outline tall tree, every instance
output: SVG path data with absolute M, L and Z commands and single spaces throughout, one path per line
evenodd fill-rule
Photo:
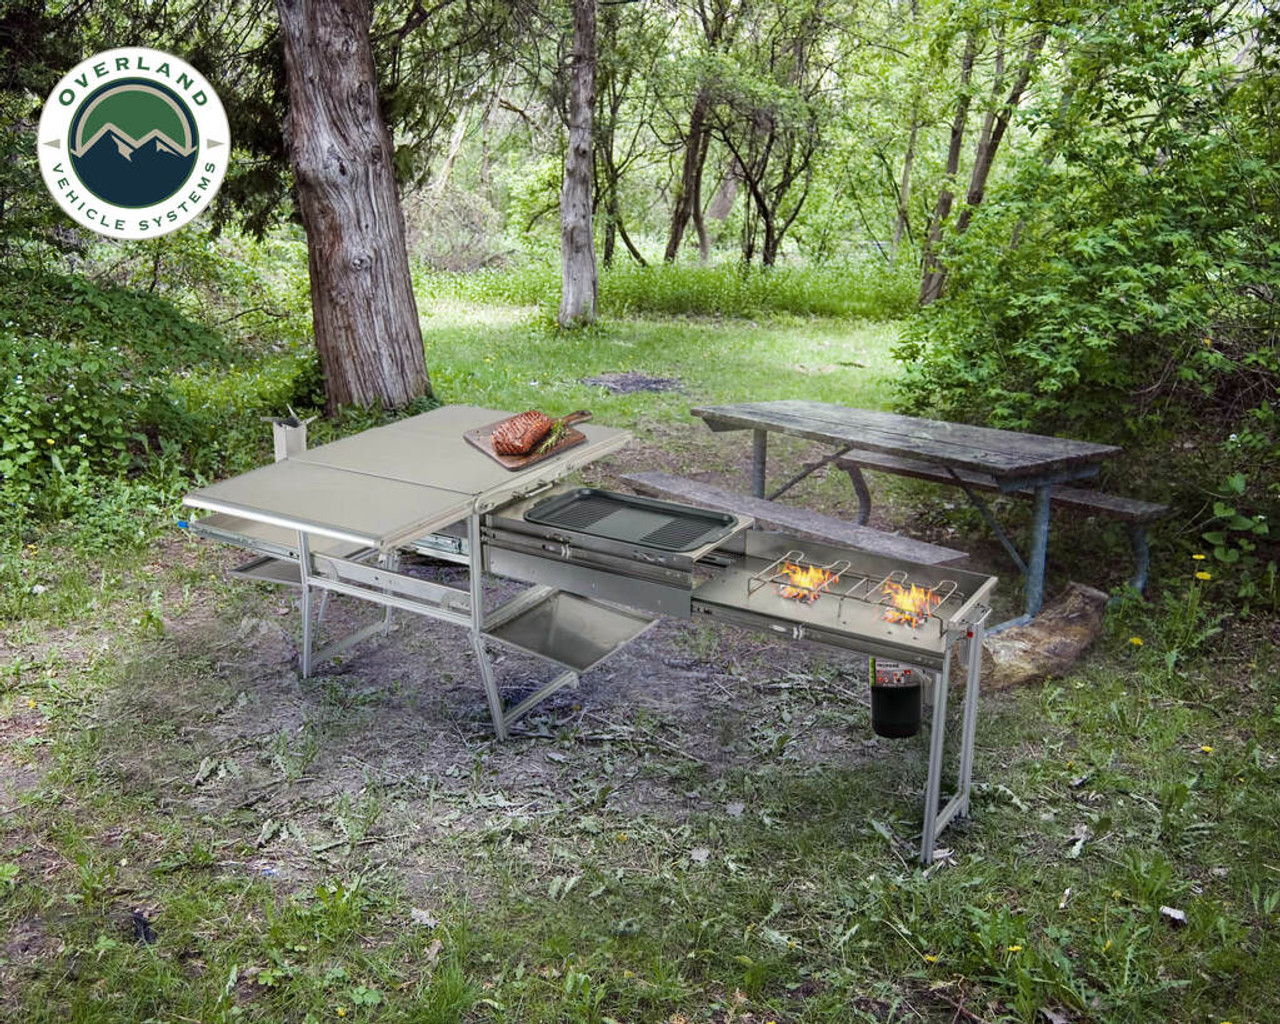
M 558 319 L 562 326 L 594 323 L 597 314 L 598 282 L 592 223 L 592 131 L 596 50 L 596 0 L 573 0 L 573 38 L 569 103 L 568 146 L 565 157 L 561 204 L 562 295 Z
M 924 269 L 919 300 L 921 305 L 930 304 L 940 296 L 945 277 L 942 271 L 938 253 L 942 238 L 943 226 L 950 213 L 954 199 L 954 185 L 959 166 L 971 97 L 969 86 L 977 53 L 978 43 L 976 33 L 968 31 L 965 38 L 956 108 L 950 132 L 944 182 L 938 196 L 925 241 L 923 257 Z
M 965 203 L 955 223 L 954 233 L 961 236 L 966 231 L 976 210 L 982 204 L 991 169 L 1014 112 L 1020 103 L 1047 37 L 1047 32 L 1042 26 L 1033 29 L 1026 43 L 1008 95 L 1001 101 L 1005 78 L 1004 37 L 998 36 L 990 101 L 975 148 Z M 962 87 L 965 91 L 960 99 L 952 129 L 947 165 L 948 180 L 939 196 L 925 251 L 925 265 L 919 300 L 921 305 L 928 305 L 941 297 L 946 279 L 946 268 L 940 261 L 938 252 L 945 221 L 950 212 L 953 199 L 952 186 L 957 170 L 968 105 L 968 88 L 976 50 L 974 36 L 969 34 L 962 63 Z
M 653 84 L 654 66 L 668 42 L 661 20 L 661 12 L 643 3 L 607 4 L 599 13 L 595 86 L 596 104 L 593 127 L 596 208 L 603 216 L 602 262 L 606 269 L 612 266 L 618 237 L 639 266 L 647 264 L 629 235 L 622 214 L 622 184 L 629 169 L 643 158 L 650 138 L 651 115 L 656 93 Z
M 686 130 L 682 133 L 680 141 L 683 152 L 680 176 L 677 182 L 664 260 L 672 263 L 678 256 L 688 224 L 692 221 L 697 232 L 701 259 L 705 262 L 709 255 L 709 242 L 702 214 L 702 178 L 712 139 L 710 116 L 714 97 L 704 69 L 700 69 L 698 82 Z M 742 6 L 735 0 L 694 0 L 693 7 L 702 43 L 708 56 L 714 57 L 732 44 L 738 26 L 744 21 Z
M 326 381 L 327 406 L 380 404 L 397 409 L 430 392 L 419 321 L 409 273 L 403 218 L 394 175 L 394 149 L 380 110 L 370 37 L 371 9 L 368 0 L 276 0 L 283 42 L 289 101 L 286 138 L 302 220 L 306 231 L 315 336 Z
M 717 81 L 712 115 L 715 134 L 733 157 L 749 200 L 743 221 L 742 260 L 750 265 L 758 247 L 764 267 L 774 266 L 784 238 L 808 198 L 828 116 L 824 93 L 835 57 L 833 47 L 824 47 L 828 26 L 824 0 L 804 0 L 785 7 L 779 6 L 748 34 L 735 71 Z

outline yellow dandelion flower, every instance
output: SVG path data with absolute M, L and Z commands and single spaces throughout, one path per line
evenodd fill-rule
M 627 833 L 622 831 L 618 831 L 615 835 L 616 841 L 620 842 L 624 842 L 628 841 L 628 837 Z
M 1134 646 L 1139 647 L 1144 645 L 1144 641 L 1141 637 L 1137 636 L 1131 636 L 1129 639 L 1129 643 Z
M 1205 753 L 1211 753 L 1214 751 L 1214 747 L 1206 744 L 1201 746 L 1201 751 Z
M 32 698 L 29 698 L 28 703 L 28 708 L 36 708 L 36 700 Z
M 1202 344 L 1206 347 L 1212 347 L 1212 339 L 1208 337 L 1204 337 L 1202 340 Z
M 347 1014 L 347 1009 L 343 1006 L 338 1006 L 335 1012 L 338 1017 L 345 1017 Z
M 1017 953 L 1023 950 L 1023 946 L 1019 944 L 1007 946 L 1007 951 L 1011 953 Z
M 54 445 L 56 441 L 52 438 L 46 438 L 46 443 L 49 445 Z
M 1206 555 L 1200 553 L 1196 553 L 1191 556 L 1193 560 L 1202 561 L 1206 559 Z
M 1212 580 L 1212 575 L 1206 571 L 1199 571 L 1195 573 L 1195 578 L 1204 581 Z
M 1112 942 L 1109 938 L 1104 945 L 1103 950 L 1105 952 L 1109 950 L 1112 946 Z
M 929 954 L 925 954 L 923 957 L 924 960 L 929 963 L 936 963 L 939 958 L 937 955 Z

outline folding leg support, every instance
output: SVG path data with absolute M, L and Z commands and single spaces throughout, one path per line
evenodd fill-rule
M 471 608 L 471 643 L 481 675 L 495 732 L 501 742 L 508 738 L 511 724 L 551 695 L 567 687 L 577 687 L 579 680 L 578 674 L 571 670 L 563 671 L 512 708 L 505 707 L 497 686 L 496 675 L 485 646 L 485 619 L 483 595 L 483 552 L 480 533 L 480 517 L 473 514 L 468 520 L 469 561 Z
M 933 708 L 929 741 L 928 775 L 926 785 L 920 855 L 921 864 L 927 866 L 933 862 L 937 839 L 954 817 L 968 817 L 970 810 L 971 781 L 984 630 L 983 622 L 979 622 L 972 627 L 960 645 L 962 662 L 966 670 L 966 677 L 958 774 L 955 792 L 943 807 L 939 808 L 945 741 L 947 703 L 952 659 L 949 651 L 942 670 L 935 677 Z

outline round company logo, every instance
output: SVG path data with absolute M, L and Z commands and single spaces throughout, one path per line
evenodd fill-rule
M 207 208 L 225 176 L 231 151 L 225 110 L 207 80 L 183 60 L 157 50 L 131 47 L 102 52 L 80 63 L 58 83 L 45 104 L 38 131 L 39 162 L 46 185 L 63 210 L 78 223 L 106 236 L 129 239 L 157 237 L 182 227 Z

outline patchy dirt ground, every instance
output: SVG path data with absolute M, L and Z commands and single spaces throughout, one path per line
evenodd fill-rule
M 654 872 L 658 862 L 697 866 L 712 856 L 705 821 L 769 820 L 780 802 L 818 807 L 829 797 L 830 780 L 874 769 L 885 782 L 878 805 L 850 819 L 849 829 L 864 828 L 863 813 L 879 815 L 905 864 L 910 858 L 925 756 L 921 743 L 877 740 L 868 723 L 865 658 L 717 625 L 665 619 L 516 725 L 511 742 L 496 743 L 473 655 L 464 629 L 397 612 L 389 634 L 368 640 L 303 681 L 297 670 L 298 611 L 294 593 L 226 579 L 242 554 L 174 534 L 117 586 L 138 596 L 72 628 L 7 634 L 0 658 L 23 662 L 76 697 L 59 708 L 92 740 L 92 763 L 103 793 L 143 803 L 174 823 L 191 855 L 226 879 L 254 878 L 291 893 L 350 871 L 389 872 L 411 901 L 429 907 L 442 891 L 481 905 L 497 891 L 491 861 L 499 847 L 507 871 L 523 872 L 534 887 L 557 877 L 569 847 L 580 857 L 608 847 L 608 862 Z M 6 828 L 4 810 L 38 794 L 51 768 L 44 752 L 50 717 L 17 692 L 0 724 L 0 860 L 18 863 L 25 879 L 74 877 L 78 868 L 46 847 L 34 832 Z M 588 482 L 616 487 L 625 472 L 657 468 L 722 480 L 746 478 L 751 458 L 742 434 L 713 435 L 655 425 L 622 457 L 592 467 Z M 46 918 L 22 915 L 3 937 L 2 981 L 16 981 L 59 950 Z M 504 698 L 516 702 L 557 671 L 549 664 L 490 644 Z M 827 469 L 799 487 L 793 500 L 835 515 L 853 516 L 855 499 L 844 475 Z M 120 857 L 105 896 L 112 920 L 127 918 L 157 865 Z M 888 487 L 871 523 L 954 545 L 950 526 L 906 514 Z M 332 637 L 375 619 L 376 610 L 338 598 L 329 603 L 324 629 Z M 823 453 L 823 447 L 782 438 L 770 448 L 774 476 Z M 425 559 L 410 559 L 405 570 L 441 582 L 463 583 L 465 569 Z M 756 769 L 782 767 L 794 791 L 778 794 L 751 782 Z M 137 840 L 115 823 L 92 837 L 100 852 Z M 489 578 L 487 601 L 509 598 L 520 585 Z
M 304 682 L 296 671 L 297 614 L 289 595 L 263 591 L 238 621 L 192 613 L 171 623 L 168 636 L 131 667 L 138 684 L 116 686 L 101 715 L 108 723 L 169 723 L 145 728 L 147 742 L 109 744 L 105 756 L 122 789 L 149 793 L 175 813 L 194 818 L 240 816 L 263 853 L 242 868 L 283 878 L 299 878 L 328 868 L 332 850 L 396 864 L 426 888 L 451 871 L 442 841 L 459 831 L 483 832 L 496 814 L 508 830 L 513 819 L 573 821 L 601 811 L 643 816 L 677 828 L 694 812 L 715 811 L 724 778 L 765 758 L 786 757 L 801 771 L 905 756 L 901 746 L 872 739 L 865 719 L 865 659 L 774 641 L 735 630 L 662 619 L 642 637 L 582 677 L 580 688 L 557 693 L 518 725 L 511 743 L 496 743 L 466 632 L 448 624 L 400 614 L 388 636 L 370 640 Z M 490 646 L 505 699 L 515 701 L 550 677 L 554 669 L 543 661 Z M 336 599 L 327 611 L 327 627 L 337 633 L 369 620 L 370 610 Z M 462 572 L 454 566 L 417 559 L 406 570 L 445 582 Z M 490 579 L 488 597 L 510 596 L 518 587 Z

